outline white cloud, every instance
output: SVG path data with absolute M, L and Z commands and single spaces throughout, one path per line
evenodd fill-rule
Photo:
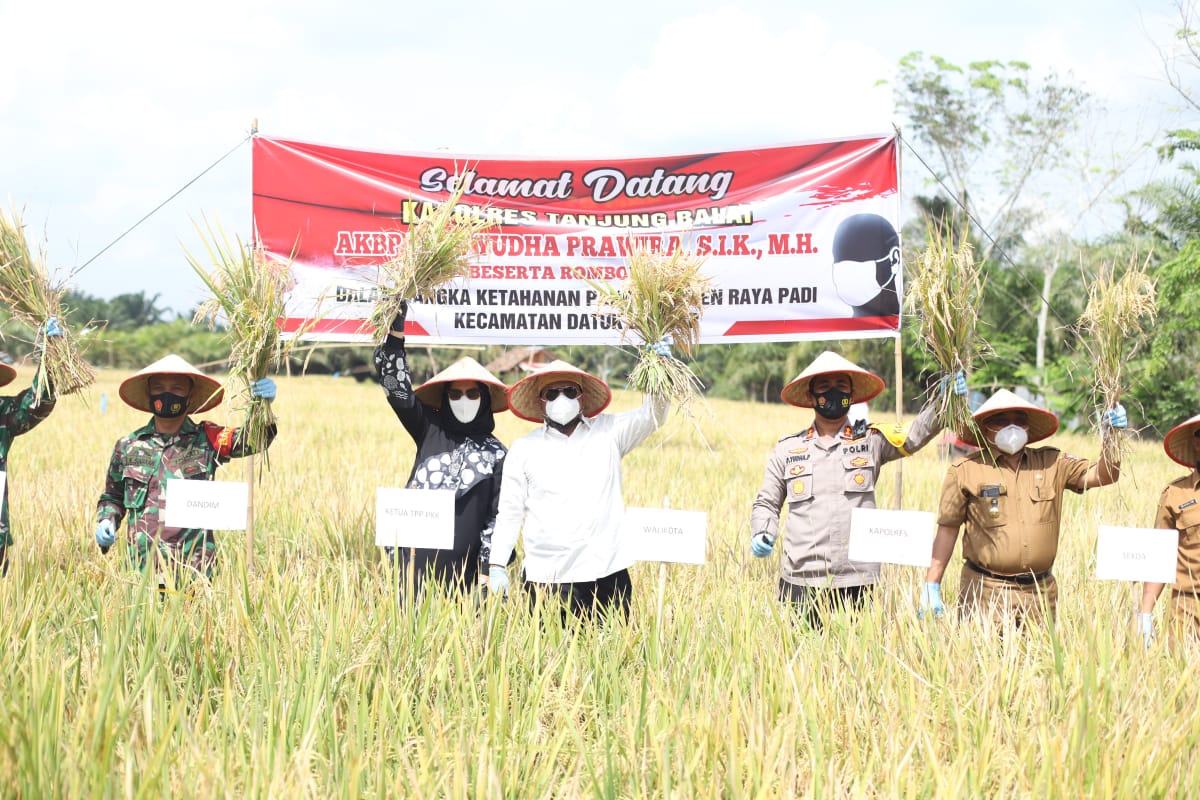
M 836 35 L 828 21 L 806 14 L 784 25 L 729 5 L 712 12 L 700 14 L 666 24 L 646 63 L 627 70 L 617 90 L 614 105 L 627 136 L 641 143 L 657 145 L 680 140 L 726 142 L 739 141 L 746 146 L 889 130 L 892 116 L 890 89 L 874 85 L 891 71 L 888 60 L 866 44 Z

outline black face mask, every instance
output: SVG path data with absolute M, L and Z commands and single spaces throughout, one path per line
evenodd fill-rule
M 182 396 L 168 392 L 163 392 L 149 395 L 151 410 L 154 415 L 165 418 L 175 418 L 185 414 L 187 406 L 187 396 Z
M 829 420 L 838 420 L 847 414 L 851 403 L 851 394 L 835 388 L 831 388 L 815 396 L 814 411 L 822 417 Z

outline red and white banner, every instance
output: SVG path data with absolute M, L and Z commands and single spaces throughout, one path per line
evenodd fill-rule
M 298 330 L 305 319 L 320 318 L 304 338 L 329 341 L 367 341 L 373 333 L 361 327 L 370 311 L 378 264 L 393 256 L 408 227 L 462 185 L 461 208 L 492 221 L 494 227 L 478 238 L 470 276 L 410 306 L 406 333 L 414 340 L 453 344 L 615 344 L 623 341 L 610 316 L 596 313 L 594 283 L 620 283 L 631 241 L 665 249 L 684 248 L 706 258 L 703 270 L 714 282 L 702 316 L 702 343 L 896 336 L 900 323 L 901 284 L 897 140 L 892 135 L 706 154 L 611 160 L 546 160 L 368 152 L 257 136 L 253 144 L 253 214 L 259 244 L 271 258 L 291 262 L 296 282 L 283 325 L 286 333 Z

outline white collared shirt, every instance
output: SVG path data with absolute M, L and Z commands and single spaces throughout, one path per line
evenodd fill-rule
M 665 422 L 669 403 L 648 398 L 638 410 L 583 419 L 569 437 L 545 424 L 513 443 L 506 458 L 490 558 L 492 564 L 506 564 L 521 532 L 525 536 L 524 569 L 527 580 L 542 583 L 571 583 L 597 580 L 632 565 L 633 561 L 621 537 L 623 512 L 621 459 Z

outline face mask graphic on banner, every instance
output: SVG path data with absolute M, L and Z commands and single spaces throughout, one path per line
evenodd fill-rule
M 832 278 L 836 293 L 841 301 L 856 309 L 873 304 L 881 307 L 872 310 L 882 314 L 894 314 L 899 312 L 896 278 L 900 265 L 899 237 L 889 221 L 875 214 L 856 214 L 846 219 L 840 224 L 834 237 L 833 250 Z M 889 296 L 886 303 L 881 295 L 887 290 Z

